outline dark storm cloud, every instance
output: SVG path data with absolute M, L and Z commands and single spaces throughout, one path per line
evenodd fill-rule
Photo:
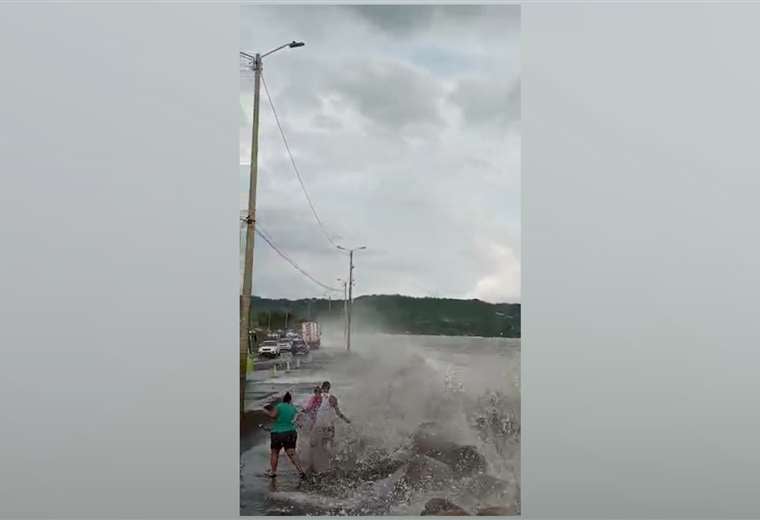
M 437 17 L 441 18 L 446 17 L 456 20 L 460 23 L 467 23 L 473 19 L 486 13 L 488 6 L 468 5 L 356 5 L 344 7 L 374 27 L 395 36 L 412 36 L 422 30 L 429 29 Z
M 291 39 L 305 39 L 306 47 L 276 54 L 265 60 L 264 75 L 307 189 L 325 227 L 347 246 L 367 245 L 369 249 L 356 255 L 357 293 L 401 293 L 422 296 L 439 295 L 500 301 L 520 300 L 520 180 L 519 85 L 519 8 L 512 6 L 248 6 L 241 8 L 241 47 L 250 52 L 265 51 Z M 346 275 L 347 259 L 330 247 L 310 211 L 262 91 L 258 196 L 258 222 L 290 257 L 319 280 L 329 284 Z M 261 240 L 256 241 L 256 295 L 293 298 L 322 295 L 322 291 L 287 264 Z M 240 135 L 240 163 L 249 161 L 253 81 L 250 72 L 241 74 L 241 114 L 248 120 Z M 249 167 L 243 166 L 240 173 L 241 208 L 245 206 Z
M 407 36 L 413 34 L 418 30 L 431 25 L 434 14 L 434 7 L 423 5 L 410 5 L 406 6 L 394 5 L 355 5 L 344 8 L 353 13 L 376 28 L 394 35 Z

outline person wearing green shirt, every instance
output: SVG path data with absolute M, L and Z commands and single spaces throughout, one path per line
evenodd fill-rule
M 267 414 L 274 420 L 271 430 L 271 471 L 268 475 L 272 478 L 276 477 L 276 473 L 278 464 L 280 451 L 284 449 L 287 455 L 298 471 L 301 477 L 305 477 L 305 473 L 302 468 L 296 456 L 295 451 L 297 443 L 297 433 L 294 421 L 298 413 L 296 408 L 292 403 L 292 397 L 290 392 L 286 392 L 283 397 L 282 401 L 275 406 L 265 409 Z

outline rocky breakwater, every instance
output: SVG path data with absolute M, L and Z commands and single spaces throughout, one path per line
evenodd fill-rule
M 420 514 L 425 515 L 452 516 L 473 515 L 492 516 L 519 515 L 519 485 L 488 474 L 488 462 L 475 446 L 456 443 L 437 423 L 425 423 L 420 426 L 412 436 L 408 452 L 409 457 L 402 477 L 397 482 L 393 493 L 401 499 L 408 501 L 416 494 L 440 494 L 428 500 Z
M 475 515 L 488 516 L 519 515 L 519 486 L 514 482 L 489 474 L 489 463 L 476 446 L 457 443 L 436 423 L 426 423 L 418 427 L 406 444 L 391 452 L 370 448 L 361 441 L 347 442 L 342 450 L 337 453 L 335 462 L 329 471 L 313 476 L 302 484 L 299 497 L 302 502 L 308 496 L 312 498 L 308 503 L 290 504 L 286 510 L 292 514 L 296 511 L 307 514 L 350 515 L 378 515 L 391 514 L 451 516 Z M 285 494 L 278 496 L 280 500 L 296 499 Z

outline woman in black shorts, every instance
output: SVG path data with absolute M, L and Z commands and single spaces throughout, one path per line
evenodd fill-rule
M 297 415 L 297 410 L 292 404 L 292 397 L 290 393 L 286 392 L 283 398 L 282 402 L 278 403 L 273 409 L 266 410 L 268 415 L 274 419 L 274 423 L 271 430 L 271 471 L 268 476 L 275 478 L 278 464 L 280 451 L 284 449 L 287 455 L 298 471 L 302 478 L 305 474 L 295 455 L 295 451 L 297 443 L 297 433 L 294 421 Z

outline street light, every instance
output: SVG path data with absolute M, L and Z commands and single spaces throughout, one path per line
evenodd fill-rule
M 257 60 L 257 56 L 260 59 L 276 52 L 287 47 L 290 48 L 294 48 L 301 47 L 306 44 L 303 42 L 292 41 L 292 42 L 282 45 L 265 53 L 261 54 L 252 55 L 246 52 L 240 51 L 240 55 L 247 59 L 251 60 L 255 64 Z
M 348 308 L 347 315 L 346 338 L 346 345 L 347 351 L 350 351 L 351 339 L 351 319 L 352 303 L 353 271 L 354 267 L 353 262 L 353 255 L 355 251 L 363 250 L 367 249 L 366 246 L 362 246 L 354 248 L 348 249 L 342 246 L 338 245 L 336 246 L 340 251 L 348 252 L 349 256 L 349 269 L 348 292 Z
M 262 58 L 286 47 L 292 48 L 304 46 L 303 42 L 292 41 L 263 54 L 257 53 L 253 55 L 240 51 L 240 56 L 250 61 L 252 69 L 255 73 L 252 137 L 248 209 L 246 217 L 242 220 L 246 226 L 243 282 L 241 290 L 240 315 L 240 412 L 242 417 L 244 409 L 245 385 L 249 344 L 249 339 L 248 335 L 251 307 L 254 247 L 257 173 L 260 87 L 262 67 Z

